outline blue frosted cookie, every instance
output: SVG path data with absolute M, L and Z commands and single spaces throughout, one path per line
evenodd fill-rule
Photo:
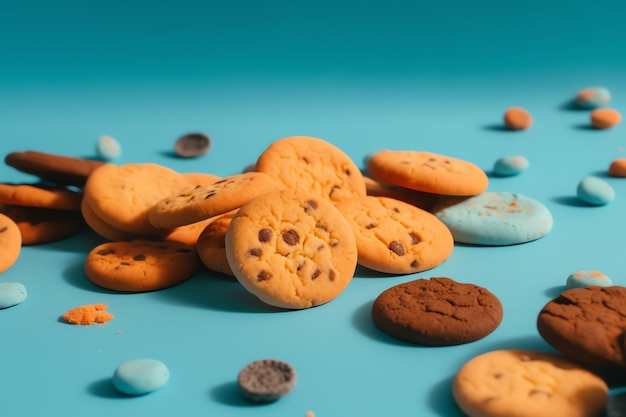
M 579 199 L 591 205 L 601 206 L 610 203 L 615 197 L 615 191 L 607 182 L 601 179 L 589 176 L 582 179 L 577 186 L 577 195 Z
M 594 285 L 599 286 L 608 287 L 613 285 L 612 280 L 602 272 L 593 270 L 584 270 L 575 272 L 569 275 L 567 279 L 566 284 L 567 289 L 577 288 L 581 288 Z
M 524 243 L 543 237 L 551 230 L 553 223 L 553 218 L 549 210 L 541 203 L 524 195 L 507 192 L 485 192 L 469 198 L 455 197 L 444 200 L 433 208 L 433 212 L 452 232 L 455 242 L 480 245 L 499 246 Z
M 529 167 L 529 162 L 524 156 L 520 155 L 518 156 L 512 156 L 502 157 L 496 160 L 494 164 L 493 170 L 493 174 L 499 176 L 511 176 L 518 175 Z

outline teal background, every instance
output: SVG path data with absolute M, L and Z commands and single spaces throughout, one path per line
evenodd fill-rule
M 234 282 L 204 270 L 180 286 L 147 294 L 114 294 L 91 285 L 82 272 L 83 257 L 103 239 L 88 231 L 63 242 L 24 248 L 18 262 L 1 276 L 0 281 L 20 281 L 30 292 L 24 304 L 0 311 L 0 415 L 31 417 L 59 413 L 69 416 L 303 416 L 310 410 L 318 416 L 462 416 L 450 397 L 451 380 L 460 366 L 477 354 L 500 348 L 551 349 L 536 333 L 535 322 L 539 310 L 564 287 L 567 276 L 577 270 L 598 269 L 624 286 L 623 238 L 626 182 L 605 176 L 611 160 L 624 156 L 624 125 L 605 131 L 589 130 L 589 113 L 570 109 L 567 102 L 582 88 L 601 84 L 613 92 L 612 107 L 626 110 L 626 31 L 624 2 L 552 1 L 504 2 L 500 1 L 382 2 L 330 1 L 216 2 L 212 1 L 0 2 L 0 144 L 4 153 L 31 149 L 94 158 L 97 138 L 107 133 L 121 142 L 123 155 L 116 163 L 156 162 L 184 172 L 236 173 L 252 162 L 273 140 L 294 134 L 321 137 L 341 148 L 358 163 L 380 148 L 426 150 L 469 160 L 489 172 L 497 157 L 520 154 L 529 158 L 530 170 L 515 178 L 490 178 L 490 190 L 522 193 L 543 202 L 553 213 L 555 226 L 547 237 L 519 246 L 487 248 L 457 245 L 450 259 L 433 270 L 411 276 L 384 276 L 360 269 L 346 291 L 327 305 L 305 311 L 281 312 L 263 305 Z M 468 345 L 442 348 L 415 347 L 386 337 L 372 325 L 368 310 L 378 294 L 394 284 L 437 275 L 484 286 L 501 298 L 505 313 L 501 326 L 488 337 Z M 268 356 L 290 361 L 299 375 L 294 392 L 272 405 L 252 406 L 239 398 L 235 376 L 247 362 Z M 160 359 L 172 374 L 166 387 L 148 396 L 129 398 L 116 394 L 109 381 L 116 367 L 125 361 L 145 357 Z M 104 326 L 83 328 L 60 323 L 59 316 L 71 307 L 97 302 L 106 303 L 116 318 Z M 616 188 L 616 200 L 605 207 L 585 207 L 575 199 L 576 184 L 586 175 L 600 176 Z M 174 142 L 180 134 L 198 130 L 211 135 L 214 147 L 202 158 L 183 161 L 172 156 Z M 534 116 L 534 125 L 526 132 L 509 132 L 501 128 L 502 113 L 510 106 L 525 106 Z M 30 176 L 1 165 L 0 182 L 35 181 Z M 621 384 L 613 385 L 613 395 L 621 391 Z

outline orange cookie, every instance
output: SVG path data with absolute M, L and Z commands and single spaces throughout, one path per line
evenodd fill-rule
M 455 243 L 450 230 L 435 215 L 404 202 L 386 197 L 365 196 L 337 203 L 336 206 L 348 221 L 356 238 L 359 264 L 376 271 L 394 274 L 408 274 L 428 270 L 442 263 L 451 255 Z
M 303 136 L 292 136 L 275 141 L 260 155 L 256 163 L 256 170 L 268 174 L 281 180 L 287 188 L 297 188 L 309 191 L 329 199 L 334 202 L 358 196 L 366 195 L 366 188 L 361 172 L 354 162 L 341 150 L 328 142 L 318 138 Z
M 367 195 L 371 196 L 386 197 L 397 199 L 425 210 L 430 210 L 439 199 L 439 195 L 414 190 L 389 184 L 367 176 L 363 176 L 366 185 Z
M 181 173 L 193 186 L 199 185 L 209 185 L 221 179 L 219 176 L 208 173 L 200 173 L 195 172 L 191 173 Z
M 0 273 L 4 272 L 12 266 L 17 260 L 21 251 L 22 241 L 20 230 L 15 222 L 9 217 L 0 213 Z
M 225 236 L 231 221 L 237 211 L 233 211 L 211 218 L 208 224 L 197 239 L 196 250 L 202 263 L 210 270 L 222 273 L 227 275 L 234 276 L 227 259 L 225 245 Z
M 198 265 L 198 259 L 194 248 L 180 242 L 166 241 L 154 241 L 138 239 L 130 242 L 108 242 L 97 246 L 87 255 L 84 266 L 86 274 L 90 281 L 101 287 L 116 291 L 131 292 L 142 292 L 158 290 L 182 283 L 189 278 L 196 272 Z
M 111 164 L 104 165 L 94 170 L 89 177 L 84 188 L 84 196 L 89 207 L 98 218 L 117 229 L 136 236 L 159 237 L 163 235 L 163 231 L 152 225 L 148 218 L 148 212 L 157 203 L 167 197 L 177 194 L 190 187 L 189 181 L 181 174 L 166 167 L 155 164 L 146 163 L 144 164 L 128 164 L 119 166 Z
M 368 166 L 369 173 L 376 178 L 388 183 L 411 189 L 430 193 L 447 195 L 466 196 L 477 195 L 488 188 L 488 178 L 485 172 L 473 163 L 463 160 L 429 152 L 413 151 L 398 151 L 384 150 L 375 154 L 369 159 Z
M 42 207 L 63 210 L 79 210 L 82 197 L 81 193 L 62 188 L 46 187 L 42 185 L 32 184 L 16 184 L 0 183 L 0 204 L 6 204 L 35 207 Z
M 278 190 L 285 187 L 274 178 L 266 174 L 258 172 L 250 172 L 233 175 L 219 180 L 210 185 L 198 186 L 194 188 L 187 188 L 180 193 L 166 198 L 154 205 L 148 214 L 149 220 L 154 227 L 161 228 L 168 228 L 190 224 L 236 209 L 253 198 L 265 193 Z
M 227 260 L 236 278 L 246 289 L 266 303 L 278 307 L 293 309 L 309 308 L 331 301 L 343 291 L 351 280 L 356 267 L 357 253 L 355 238 L 347 221 L 329 200 L 314 193 L 295 189 L 285 189 L 258 197 L 241 207 L 232 220 L 225 237 Z
M 23 246 L 40 244 L 52 242 L 67 238 L 76 234 L 85 227 L 85 223 L 79 211 L 60 210 L 36 207 L 19 206 L 11 205 L 0 205 L 0 212 L 11 218 L 17 225 L 20 230 Z

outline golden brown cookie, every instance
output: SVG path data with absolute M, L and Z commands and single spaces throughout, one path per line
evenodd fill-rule
M 371 196 L 386 197 L 397 199 L 422 209 L 428 211 L 433 207 L 438 200 L 440 196 L 436 194 L 428 193 L 414 190 L 386 183 L 377 179 L 364 175 L 363 177 L 366 187 L 367 195 Z
M 185 189 L 179 193 L 166 198 L 155 204 L 148 213 L 149 220 L 154 227 L 161 228 L 170 228 L 194 223 L 238 208 L 246 202 L 259 195 L 284 188 L 281 182 L 266 174 L 258 172 L 250 172 L 232 175 L 219 180 L 210 185 L 198 186 Z
M 81 193 L 62 188 L 48 187 L 36 184 L 18 184 L 0 183 L 0 204 L 7 204 L 34 207 L 41 207 L 62 210 L 80 210 L 80 206 L 82 197 Z
M 197 240 L 196 246 L 196 250 L 202 263 L 210 270 L 222 273 L 227 275 L 234 276 L 227 259 L 225 245 L 225 236 L 231 221 L 237 211 L 233 211 L 211 218 L 209 222 L 201 233 Z
M 16 223 L 9 217 L 0 213 L 0 273 L 4 272 L 12 266 L 18 259 L 21 251 L 22 243 L 21 233 Z
M 454 241 L 451 233 L 447 226 L 433 214 L 405 202 L 386 197 L 365 196 L 340 202 L 335 205 L 348 221 L 355 236 L 358 250 L 358 263 L 372 270 L 395 274 L 409 274 L 430 269 L 444 262 L 451 254 L 454 247 Z
M 74 211 L 22 206 L 8 205 L 4 204 L 0 206 L 0 212 L 10 217 L 17 225 L 20 230 L 23 246 L 34 245 L 48 243 L 64 239 L 74 235 L 84 229 L 85 223 L 80 211 Z
M 130 242 L 107 242 L 97 246 L 87 255 L 84 266 L 86 274 L 90 281 L 101 287 L 116 291 L 131 292 L 142 292 L 158 290 L 182 283 L 189 278 L 196 272 L 198 265 L 197 255 L 193 247 L 179 242 L 167 241 L 155 241 L 138 239 Z
M 81 213 L 88 226 L 95 232 L 106 239 L 113 241 L 129 241 L 135 239 L 135 235 L 118 229 L 111 225 L 110 225 L 98 217 L 89 206 L 86 199 L 83 199 L 81 206 Z
M 479 194 L 488 188 L 488 178 L 485 172 L 473 163 L 463 160 L 429 152 L 415 151 L 401 151 L 383 150 L 370 157 L 368 164 L 368 172 L 374 177 L 385 182 L 414 190 L 437 194 L 463 196 L 469 196 Z
M 295 189 L 285 189 L 258 197 L 241 207 L 232 220 L 227 232 L 225 242 L 228 262 L 237 280 L 249 291 L 267 304 L 283 308 L 298 309 L 308 308 L 329 302 L 340 294 L 350 282 L 355 270 L 357 258 L 356 242 L 348 222 L 329 200 L 314 193 Z
M 366 195 L 366 187 L 360 170 L 347 154 L 327 141 L 317 138 L 305 136 L 291 136 L 276 141 L 263 151 L 256 163 L 256 170 L 270 175 L 282 181 L 287 188 L 299 188 L 322 196 L 335 202 L 354 197 Z
M 138 236 L 157 237 L 162 235 L 163 231 L 153 226 L 148 219 L 148 212 L 155 204 L 171 195 L 175 195 L 190 187 L 190 183 L 182 174 L 163 166 L 150 163 L 142 164 L 127 164 L 119 166 L 111 164 L 103 165 L 92 172 L 87 181 L 84 188 L 84 197 L 87 201 L 89 207 L 103 221 L 124 232 Z
M 193 172 L 191 173 L 181 173 L 193 186 L 200 185 L 209 185 L 223 178 L 214 174 L 206 173 Z

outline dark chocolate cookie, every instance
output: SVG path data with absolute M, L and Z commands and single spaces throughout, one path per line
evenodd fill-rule
M 240 372 L 238 376 L 238 386 L 243 397 L 250 401 L 260 403 L 266 403 L 275 401 L 287 394 L 293 389 L 296 383 L 296 373 L 293 367 L 288 363 L 283 361 L 272 359 L 265 359 L 252 362 L 245 366 Z
M 502 305 L 496 296 L 484 288 L 473 284 L 459 283 L 449 278 L 438 277 L 427 279 L 419 279 L 391 287 L 380 294 L 375 301 L 372 308 L 372 318 L 377 327 L 393 337 L 417 344 L 439 346 L 456 345 L 472 342 L 487 336 L 499 326 L 503 316 Z
M 566 356 L 591 366 L 626 366 L 626 296 L 626 288 L 619 286 L 604 287 L 596 286 L 589 286 L 582 288 L 576 288 L 564 291 L 556 298 L 548 302 L 540 312 L 537 321 L 537 328 L 543 339 Z

